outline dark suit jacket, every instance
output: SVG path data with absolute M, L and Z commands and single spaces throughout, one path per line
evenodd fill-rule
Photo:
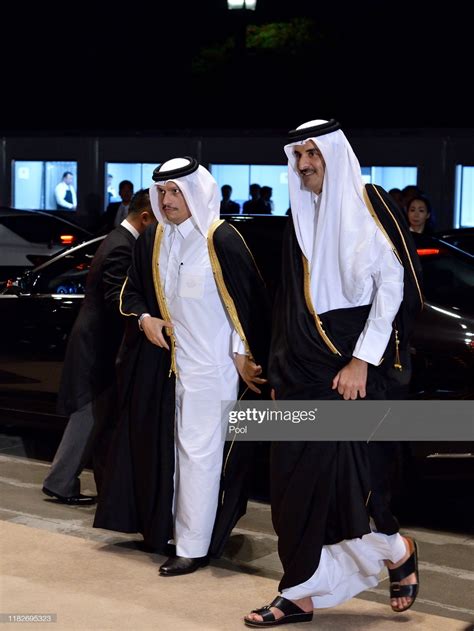
M 240 208 L 239 204 L 231 200 L 227 200 L 227 201 L 222 200 L 220 204 L 220 214 L 240 214 Z
M 132 251 L 135 243 L 135 237 L 122 226 L 117 226 L 105 239 L 97 251 L 88 274 L 84 302 L 72 330 L 68 343 L 58 398 L 58 411 L 62 414 L 69 415 L 94 399 L 115 382 L 115 360 L 124 330 L 124 320 L 119 311 L 119 301 L 121 289 L 131 262 Z
M 266 214 L 272 212 L 266 206 L 265 201 L 261 198 L 256 199 L 251 199 L 243 203 L 243 214 Z

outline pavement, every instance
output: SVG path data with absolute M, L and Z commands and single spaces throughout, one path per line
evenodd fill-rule
M 269 602 L 276 594 L 281 568 L 276 549 L 276 538 L 271 525 L 269 505 L 250 501 L 247 513 L 234 530 L 222 558 L 194 574 L 181 577 L 158 577 L 158 567 L 165 558 L 140 549 L 141 536 L 117 533 L 92 528 L 94 507 L 68 507 L 46 498 L 41 492 L 42 482 L 50 463 L 12 454 L 13 448 L 3 446 L 0 450 L 0 504 L 1 556 L 0 611 L 3 615 L 1 630 L 18 629 L 18 623 L 7 615 L 56 614 L 56 623 L 35 622 L 35 627 L 65 631 L 80 629 L 86 631 L 117 630 L 204 631 L 244 629 L 242 617 L 251 609 Z M 388 605 L 388 584 L 385 574 L 378 586 L 335 608 L 316 611 L 312 622 L 301 624 L 300 629 L 385 631 L 390 629 L 451 630 L 474 630 L 474 608 L 472 604 L 474 573 L 474 538 L 469 535 L 416 528 L 402 531 L 416 537 L 421 549 L 421 592 L 413 608 L 402 614 L 393 613 Z M 83 493 L 95 494 L 95 487 L 90 470 L 81 475 Z

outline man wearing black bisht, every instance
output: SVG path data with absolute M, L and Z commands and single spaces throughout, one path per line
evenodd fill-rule
M 219 556 L 228 535 L 246 507 L 246 480 L 251 461 L 251 443 L 236 442 L 224 452 L 224 432 L 221 402 L 237 400 L 240 376 L 249 389 L 259 394 L 268 351 L 270 325 L 264 285 L 251 254 L 239 233 L 219 217 L 220 198 L 217 183 L 210 173 L 193 159 L 186 157 L 169 160 L 156 170 L 149 196 L 159 225 L 148 231 L 138 240 L 133 259 L 121 296 L 121 312 L 130 322 L 120 356 L 119 383 L 121 398 L 121 417 L 112 447 L 94 526 L 125 532 L 141 532 L 147 544 L 156 551 L 172 555 L 160 568 L 161 576 L 173 576 L 190 573 L 207 564 L 209 556 Z M 172 539 L 176 545 L 175 551 L 168 545 Z
M 289 188 L 292 213 L 284 238 L 281 287 L 277 293 L 268 374 L 277 400 L 349 400 L 386 398 L 388 378 L 407 370 L 408 335 L 423 304 L 419 277 L 421 268 L 403 215 L 385 191 L 376 185 L 364 185 L 358 160 L 336 120 L 308 122 L 290 133 L 290 143 L 284 148 L 288 158 Z M 385 467 L 393 446 L 382 443 L 316 442 L 273 443 L 271 457 L 271 487 L 272 517 L 284 574 L 279 587 L 282 596 L 245 617 L 245 624 L 256 627 L 312 620 L 313 609 L 335 606 L 378 584 L 378 576 L 385 563 L 389 569 L 391 606 L 397 612 L 410 608 L 419 591 L 416 542 L 398 533 L 398 524 L 390 511 Z

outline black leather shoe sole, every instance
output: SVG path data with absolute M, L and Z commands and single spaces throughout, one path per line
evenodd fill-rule
M 159 568 L 160 576 L 176 576 L 188 574 L 195 572 L 199 568 L 207 566 L 209 563 L 208 557 L 194 558 L 194 559 L 182 557 L 175 557 L 174 559 L 170 559 Z
M 93 505 L 96 501 L 96 496 L 89 496 L 80 494 L 76 496 L 72 496 L 68 497 L 61 496 L 51 491 L 45 487 L 41 488 L 43 493 L 48 496 L 55 499 L 59 503 L 69 505 Z

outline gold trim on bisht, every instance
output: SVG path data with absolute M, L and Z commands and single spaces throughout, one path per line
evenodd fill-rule
M 159 257 L 164 231 L 162 224 L 158 224 L 153 247 L 152 260 L 153 281 L 156 297 L 162 318 L 168 321 L 171 321 L 171 317 L 168 308 L 163 288 L 161 282 L 159 271 Z M 170 377 L 173 372 L 177 378 L 178 374 L 176 362 L 176 342 L 173 328 L 166 327 L 166 332 L 170 339 L 171 345 L 171 364 L 169 374 Z
M 394 254 L 398 260 L 403 267 L 403 264 L 401 258 L 395 246 L 391 240 L 383 225 L 377 215 L 368 196 L 365 186 L 364 187 L 363 192 L 365 204 L 376 224 L 387 240 Z
M 310 291 L 310 273 L 308 261 L 306 257 L 302 255 L 304 274 L 304 294 L 307 307 L 314 319 L 318 332 L 326 345 L 334 354 L 341 356 L 341 354 L 330 339 L 324 330 L 323 326 L 312 302 Z
M 217 228 L 224 223 L 224 220 L 216 220 L 210 227 L 208 232 L 207 239 L 210 261 L 214 277 L 222 300 L 234 327 L 245 346 L 245 349 L 251 360 L 254 361 L 244 332 L 238 316 L 235 304 L 227 289 L 224 280 L 221 266 L 217 256 L 213 240 L 214 234 Z
M 128 281 L 128 277 L 127 275 L 123 284 L 120 292 L 119 303 L 119 308 L 120 314 L 127 317 L 134 316 L 138 317 L 138 314 L 132 313 L 127 313 L 123 311 L 122 307 L 123 293 L 125 289 L 125 287 Z
M 398 231 L 404 247 L 407 257 L 409 261 L 412 274 L 416 284 L 419 295 L 421 306 L 423 309 L 424 303 L 422 294 L 409 252 L 402 232 L 390 209 L 380 194 L 376 187 L 372 185 L 373 188 L 380 200 L 385 207 Z M 394 245 L 382 225 L 375 212 L 365 187 L 364 188 L 363 193 L 365 202 L 370 213 L 381 230 L 387 239 L 394 253 L 397 257 L 400 263 L 403 265 L 400 257 Z

